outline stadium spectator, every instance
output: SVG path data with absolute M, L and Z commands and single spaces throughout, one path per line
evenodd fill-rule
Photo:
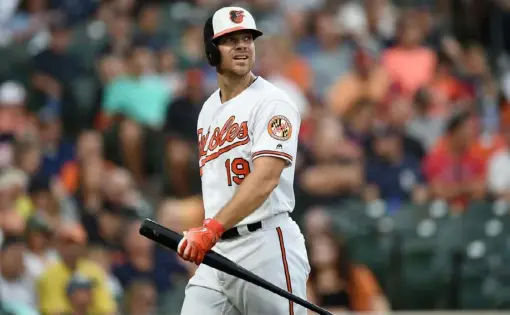
M 445 145 L 432 150 L 425 159 L 423 164 L 424 174 L 430 186 L 433 197 L 439 199 L 449 202 L 454 211 L 462 211 L 466 206 L 470 200 L 477 200 L 482 199 L 486 196 L 485 183 L 485 170 L 484 163 L 477 157 L 469 151 L 469 145 L 473 138 L 474 127 L 473 116 L 468 112 L 463 111 L 453 114 L 446 126 L 447 133 L 445 141 Z
M 186 87 L 185 80 L 186 82 L 186 77 L 184 73 L 181 73 L 177 67 L 177 59 L 172 49 L 168 48 L 165 48 L 158 52 L 158 72 L 163 79 L 167 82 L 169 87 L 171 91 L 175 94 L 176 98 L 180 97 L 184 92 Z
M 88 161 L 95 160 L 104 161 L 105 166 L 106 169 L 111 165 L 104 160 L 103 145 L 103 140 L 100 133 L 94 130 L 88 130 L 81 133 L 78 138 L 76 148 L 76 159 L 65 163 L 61 169 L 60 176 L 62 183 L 68 194 L 75 194 L 79 188 L 81 175 L 82 168 Z
M 113 248 L 104 245 L 91 243 L 88 247 L 87 257 L 92 261 L 101 267 L 107 276 L 107 284 L 114 297 L 116 301 L 120 301 L 124 294 L 122 286 L 119 281 L 116 277 L 112 272 L 112 268 L 115 261 L 121 257 L 121 252 Z
M 122 161 L 133 174 L 138 183 L 143 183 L 145 179 L 145 168 L 148 162 L 147 152 L 153 153 L 157 146 L 154 142 L 161 138 L 157 135 L 164 123 L 165 115 L 172 93 L 163 79 L 155 75 L 156 66 L 154 54 L 146 48 L 136 47 L 129 54 L 129 75 L 118 77 L 106 87 L 102 107 L 105 114 L 111 118 L 120 118 L 118 134 L 122 153 Z
M 39 171 L 41 166 L 42 156 L 41 147 L 39 139 L 31 137 L 24 137 L 15 141 L 14 146 L 14 166 L 22 171 L 29 177 L 36 175 Z
M 382 56 L 382 63 L 384 67 L 388 72 L 392 80 L 399 83 L 403 89 L 404 95 L 411 97 L 420 88 L 430 83 L 433 77 L 436 66 L 437 58 L 433 51 L 423 45 L 424 35 L 416 19 L 416 15 L 413 11 L 400 17 L 397 29 L 398 35 L 398 39 L 395 46 L 386 50 Z
M 343 76 L 339 77 L 327 92 L 326 101 L 326 105 L 334 115 L 341 117 L 353 106 L 361 100 L 365 99 L 375 104 L 377 109 L 387 96 L 391 82 L 389 77 L 385 70 L 378 64 L 377 56 L 372 52 L 365 48 L 359 46 L 354 55 L 354 69 Z
M 113 266 L 113 274 L 117 277 L 124 288 L 128 288 L 133 282 L 139 279 L 144 279 L 152 282 L 160 294 L 168 293 L 172 288 L 173 277 L 181 273 L 187 273 L 187 271 L 177 258 L 177 255 L 162 248 L 139 234 L 140 221 L 136 220 L 127 224 L 124 230 L 123 239 L 123 250 L 125 254 L 124 260 L 118 263 Z
M 131 283 L 127 289 L 123 311 L 123 314 L 128 315 L 154 315 L 157 310 L 158 296 L 158 292 L 155 287 L 154 284 L 149 281 L 143 280 L 136 280 Z
M 135 46 L 140 46 L 147 47 L 155 51 L 159 51 L 165 47 L 167 43 L 167 34 L 161 33 L 159 25 L 160 21 L 161 12 L 158 6 L 150 4 L 143 6 L 138 15 L 138 27 L 139 31 L 134 37 L 133 42 Z
M 54 235 L 54 229 L 46 222 L 44 218 L 36 214 L 30 217 L 26 223 L 25 238 L 27 248 L 24 255 L 24 262 L 28 272 L 36 278 L 38 278 L 45 270 L 48 266 L 57 261 L 58 257 L 58 254 L 55 249 L 51 247 L 52 236 Z
M 362 175 L 363 171 L 363 166 L 361 162 L 363 155 L 361 149 L 343 136 L 342 126 L 332 117 L 322 119 L 321 123 L 315 131 L 313 146 L 310 148 L 304 148 L 300 149 L 302 161 L 297 172 L 296 177 L 298 188 L 303 198 L 302 202 L 308 206 L 315 205 L 330 205 L 341 201 L 346 198 L 359 193 L 359 188 L 363 181 Z
M 0 228 L 4 233 L 22 234 L 25 227 L 25 221 L 32 209 L 32 207 L 19 203 L 19 198 L 17 194 L 19 187 L 18 176 L 14 170 L 5 170 L 3 174 L 0 177 Z
M 426 88 L 420 88 L 416 93 L 414 97 L 412 119 L 408 120 L 406 124 L 406 132 L 408 136 L 419 141 L 422 147 L 427 151 L 433 147 L 443 134 L 444 124 L 444 119 L 431 114 L 431 108 L 434 107 L 431 92 Z
M 93 286 L 93 282 L 89 279 L 80 275 L 81 274 L 75 274 L 69 281 L 66 288 L 66 292 L 69 302 L 71 311 L 68 313 L 62 313 L 68 315 L 85 315 L 89 313 L 88 309 L 93 300 L 92 290 Z
M 106 22 L 108 22 L 108 31 L 106 43 L 102 48 L 100 52 L 102 56 L 108 55 L 109 56 L 123 57 L 127 54 L 129 54 L 131 49 L 133 45 L 132 39 L 132 31 L 131 18 L 127 15 L 113 9 L 112 13 L 114 17 Z M 117 2 L 113 2 L 114 6 Z
M 506 124 L 502 124 L 501 127 L 503 136 L 505 140 L 506 146 L 494 154 L 490 159 L 488 165 L 488 171 L 487 184 L 490 192 L 495 198 L 502 199 L 510 202 L 510 157 L 509 153 L 510 147 L 510 125 Z
M 168 189 L 172 195 L 182 197 L 192 195 L 201 192 L 199 173 L 196 168 L 198 164 L 198 157 L 196 131 L 195 125 L 203 103 L 206 98 L 204 92 L 204 74 L 198 69 L 192 69 L 187 71 L 185 77 L 186 81 L 184 94 L 176 99 L 169 105 L 166 117 L 165 127 L 166 141 L 166 152 L 165 150 L 167 174 L 170 187 Z
M 0 300 L 23 305 L 37 309 L 37 305 L 35 289 L 35 277 L 29 273 L 23 259 L 26 248 L 23 237 L 19 235 L 12 235 L 5 238 L 2 244 L 0 259 Z
M 413 116 L 412 106 L 412 101 L 405 97 L 400 97 L 392 101 L 388 112 L 382 124 L 386 123 L 389 126 L 399 131 L 403 135 L 404 150 L 406 154 L 420 160 L 424 158 L 426 151 L 419 139 L 410 134 L 406 133 L 407 127 L 407 123 Z
M 78 222 L 79 218 L 78 210 L 74 202 L 65 192 L 61 184 L 58 180 L 52 181 L 48 178 L 44 176 L 36 176 L 31 178 L 28 189 L 29 194 L 33 204 L 34 213 L 41 215 L 51 226 L 55 228 L 62 224 Z
M 293 101 L 301 115 L 302 119 L 306 119 L 309 113 L 309 106 L 308 101 L 302 89 L 286 75 L 286 65 L 288 56 L 284 55 L 282 42 L 285 40 L 275 36 L 276 37 L 267 38 L 259 42 L 260 47 L 257 52 L 258 56 L 258 72 L 267 80 L 285 92 Z
M 66 293 L 67 286 L 74 275 L 78 274 L 91 280 L 94 284 L 91 303 L 88 304 L 88 312 L 95 314 L 104 314 L 111 315 L 116 313 L 117 309 L 112 293 L 109 289 L 105 272 L 99 266 L 88 259 L 84 257 L 87 240 L 87 236 L 82 226 L 75 224 L 67 224 L 59 227 L 57 231 L 57 249 L 60 257 L 59 261 L 49 267 L 41 276 L 38 280 L 37 287 L 37 292 L 39 299 L 38 303 L 42 314 L 47 315 L 72 313 L 72 307 Z
M 351 68 L 353 54 L 353 50 L 350 46 L 347 41 L 342 41 L 340 35 L 339 29 L 335 20 L 334 12 L 324 10 L 318 13 L 314 19 L 316 37 L 319 45 L 307 57 L 312 70 L 314 81 L 314 85 L 313 89 L 317 97 L 322 98 L 337 78 L 342 76 L 348 72 Z
M 53 20 L 50 26 L 51 34 L 51 40 L 48 48 L 36 55 L 31 62 L 33 70 L 31 77 L 31 82 L 35 93 L 31 108 L 36 111 L 42 107 L 51 107 L 55 112 L 60 113 L 64 110 L 72 110 L 74 101 L 69 89 L 71 84 L 83 71 L 80 61 L 70 54 L 67 50 L 71 40 L 71 26 L 66 18 L 62 18 Z
M 308 241 L 311 265 L 311 270 L 308 285 L 308 298 L 334 313 L 353 312 L 380 313 L 389 311 L 389 304 L 372 272 L 365 266 L 354 263 L 349 256 L 349 251 L 344 240 L 335 235 L 331 231 L 326 233 L 317 235 Z
M 347 138 L 362 149 L 367 149 L 368 143 L 370 139 L 371 131 L 376 122 L 374 116 L 376 111 L 374 103 L 366 99 L 361 99 L 352 105 L 345 113 L 342 120 L 344 125 L 344 132 Z
M 39 132 L 42 155 L 41 163 L 38 175 L 53 178 L 58 176 L 62 168 L 65 163 L 74 159 L 75 157 L 75 145 L 65 135 L 63 128 L 63 124 L 57 109 L 52 106 L 46 106 L 38 112 Z
M 411 201 L 414 192 L 421 185 L 425 183 L 421 171 L 420 161 L 415 157 L 410 155 L 406 155 L 403 146 L 403 136 L 400 131 L 387 127 L 382 127 L 375 131 L 375 138 L 372 144 L 375 155 L 367 160 L 365 167 L 365 182 L 369 185 L 374 185 L 380 198 L 386 201 L 389 212 L 394 212 L 404 203 Z
M 0 167 L 11 167 L 15 162 L 15 143 L 16 139 L 28 130 L 28 120 L 25 112 L 26 110 L 26 90 L 20 83 L 12 81 L 1 83 L 0 88 Z

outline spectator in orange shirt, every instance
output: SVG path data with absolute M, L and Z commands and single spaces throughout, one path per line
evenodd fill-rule
M 469 150 L 470 141 L 474 138 L 473 131 L 474 124 L 471 113 L 467 112 L 460 112 L 454 114 L 447 124 L 447 134 L 445 140 L 445 145 L 431 151 L 424 161 L 424 173 L 431 187 L 433 197 L 445 200 L 449 202 L 455 211 L 462 211 L 471 199 L 483 199 L 486 193 L 485 186 L 485 171 L 484 162 Z
M 385 312 L 389 311 L 390 306 L 375 277 L 369 268 L 363 265 L 355 264 L 350 260 L 348 250 L 345 242 L 329 231 L 311 238 L 309 244 L 309 251 L 311 259 L 311 271 L 307 287 L 307 294 L 311 302 L 317 303 L 331 312 L 339 314 L 346 311 L 357 312 Z
M 422 45 L 424 39 L 424 35 L 412 13 L 403 16 L 399 22 L 397 44 L 383 53 L 382 59 L 382 63 L 384 67 L 388 72 L 392 80 L 398 83 L 402 86 L 405 95 L 412 97 L 418 88 L 428 84 L 432 80 L 436 67 L 436 55 L 432 50 Z
M 376 104 L 380 103 L 387 96 L 391 82 L 387 73 L 377 62 L 373 53 L 364 48 L 359 47 L 354 56 L 355 63 L 354 70 L 343 76 L 338 78 L 337 80 L 328 91 L 326 98 L 327 107 L 335 114 L 342 117 L 354 104 L 363 99 L 367 99 Z
M 77 142 L 77 159 L 69 162 L 65 163 L 61 170 L 60 175 L 62 182 L 67 193 L 72 194 L 76 193 L 78 189 L 84 163 L 95 159 L 104 160 L 103 151 L 103 140 L 100 134 L 96 131 L 91 130 L 81 133 Z M 105 166 L 110 165 L 105 162 Z

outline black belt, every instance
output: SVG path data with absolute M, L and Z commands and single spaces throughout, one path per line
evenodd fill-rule
M 224 232 L 221 238 L 222 240 L 226 240 L 234 238 L 241 236 L 238 230 L 238 227 L 234 227 Z M 262 228 L 262 222 L 260 221 L 258 222 L 252 223 L 247 225 L 247 227 L 248 231 L 253 232 L 254 232 Z

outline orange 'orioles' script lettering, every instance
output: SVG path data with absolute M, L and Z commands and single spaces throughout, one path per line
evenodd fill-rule
M 221 129 L 217 126 L 211 133 L 210 129 L 205 135 L 203 128 L 198 129 L 197 133 L 198 135 L 198 140 L 199 154 L 201 158 L 204 157 L 201 161 L 200 165 L 202 166 L 224 153 L 229 151 L 237 146 L 246 144 L 249 142 L 247 121 L 242 122 L 241 124 L 235 123 L 235 116 L 231 116 L 225 123 Z M 217 152 L 207 155 L 208 152 L 213 151 L 220 146 L 220 148 Z

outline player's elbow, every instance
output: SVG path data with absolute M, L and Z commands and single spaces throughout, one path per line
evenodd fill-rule
M 279 184 L 280 180 L 280 176 L 276 176 L 276 175 L 269 172 L 264 172 L 254 184 L 254 188 L 257 188 L 253 191 L 258 191 L 262 197 L 266 198 L 265 197 L 269 196 L 272 192 Z
M 273 176 L 269 176 L 263 180 L 261 184 L 263 194 L 268 195 L 278 186 L 280 181 L 280 177 Z

